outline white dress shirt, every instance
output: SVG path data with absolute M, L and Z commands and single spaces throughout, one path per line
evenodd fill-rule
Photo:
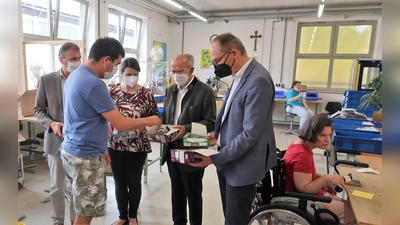
M 177 122 L 179 117 L 181 113 L 181 108 L 182 100 L 187 92 L 188 90 L 188 85 L 190 85 L 195 77 L 196 76 L 192 75 L 192 79 L 182 88 L 178 85 L 177 86 L 178 91 L 176 100 L 176 104 L 174 118 L 174 125 L 177 125 Z

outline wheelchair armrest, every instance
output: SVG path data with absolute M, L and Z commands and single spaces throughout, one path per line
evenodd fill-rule
M 327 196 L 323 196 L 314 194 L 305 193 L 297 192 L 287 191 L 285 194 L 285 196 L 289 197 L 293 197 L 295 198 L 308 200 L 315 201 L 330 203 L 332 200 L 331 198 Z
M 337 174 L 340 174 L 336 167 L 341 164 L 347 165 L 351 165 L 355 167 L 359 167 L 368 168 L 369 166 L 369 164 L 360 162 L 356 162 L 344 160 L 339 160 L 335 161 L 334 165 L 334 169 Z

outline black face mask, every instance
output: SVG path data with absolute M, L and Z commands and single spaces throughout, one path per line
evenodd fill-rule
M 215 71 L 214 72 L 217 77 L 221 79 L 222 78 L 226 77 L 233 74 L 232 73 L 231 67 L 233 66 L 236 59 L 234 59 L 234 60 L 231 66 L 230 66 L 226 64 L 226 60 L 229 58 L 230 52 L 229 52 L 227 57 L 224 63 L 222 64 L 214 64 Z

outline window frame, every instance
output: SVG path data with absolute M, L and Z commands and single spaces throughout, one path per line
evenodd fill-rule
M 329 59 L 328 78 L 326 86 L 324 89 L 318 88 L 308 87 L 307 89 L 315 91 L 342 91 L 345 89 L 332 88 L 332 78 L 333 74 L 334 62 L 337 59 L 347 59 L 351 60 L 360 59 L 371 59 L 373 55 L 373 50 L 375 45 L 376 37 L 377 21 L 371 20 L 365 20 L 361 21 L 349 21 L 327 22 L 310 22 L 298 23 L 298 29 L 296 37 L 296 45 L 293 74 L 293 80 L 296 80 L 296 75 L 297 69 L 298 59 Z M 369 50 L 369 54 L 337 54 L 336 51 L 338 43 L 338 39 L 339 31 L 340 26 L 356 26 L 358 25 L 370 25 L 372 26 Z M 317 26 L 332 26 L 332 29 L 329 52 L 328 54 L 299 54 L 300 46 L 300 39 L 303 26 L 304 27 L 315 27 Z M 355 80 L 350 76 L 350 82 L 349 87 L 350 89 L 354 88 L 354 84 Z M 354 68 L 348 68 L 351 70 Z M 352 74 L 352 71 L 349 72 Z
M 60 1 L 62 1 L 63 0 L 47 0 L 48 2 L 48 8 L 47 12 L 48 16 L 49 36 L 33 34 L 29 33 L 23 33 L 23 37 L 25 41 L 34 40 L 73 40 L 71 39 L 58 38 L 58 30 L 60 15 Z M 85 37 L 88 14 L 89 2 L 86 0 L 71 0 L 77 2 L 78 2 L 85 5 L 85 14 L 81 21 L 82 21 L 82 26 L 80 26 L 81 37 L 78 37 L 78 40 L 85 40 Z M 53 11 L 53 1 L 55 2 L 55 8 Z

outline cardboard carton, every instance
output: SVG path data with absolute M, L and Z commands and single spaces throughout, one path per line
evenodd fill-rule
M 33 116 L 34 114 L 34 109 L 36 97 L 37 90 L 36 89 L 32 90 L 26 90 L 20 98 L 21 112 L 22 116 L 26 117 L 29 116 Z
M 177 134 L 179 130 L 179 129 L 172 128 L 172 126 L 170 125 L 164 125 L 158 126 L 154 125 L 154 126 L 145 128 L 147 129 L 147 136 L 149 141 L 152 142 L 165 143 L 165 144 L 171 141 Z
M 200 159 L 194 157 L 195 154 L 200 154 L 205 156 L 209 156 L 215 154 L 216 154 L 220 153 L 212 148 L 207 148 L 209 149 L 171 149 L 170 153 L 171 155 L 171 162 L 181 163 L 184 164 L 191 163 L 200 162 Z
M 300 84 L 300 88 L 301 92 L 307 92 L 307 85 Z
M 207 136 L 207 132 L 206 128 L 207 127 L 202 124 L 196 123 L 192 123 L 192 132 L 190 133 L 186 133 L 182 139 L 183 139 L 183 147 L 197 148 L 201 147 L 202 148 L 207 148 L 209 145 L 209 137 Z

